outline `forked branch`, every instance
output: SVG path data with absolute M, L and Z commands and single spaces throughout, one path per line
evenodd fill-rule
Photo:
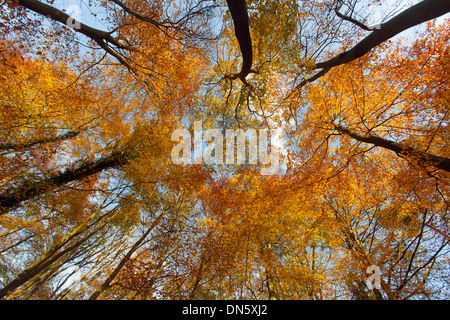
M 322 69 L 322 71 L 307 79 L 297 86 L 298 89 L 326 74 L 330 69 L 353 61 L 363 56 L 379 45 L 400 33 L 412 27 L 441 16 L 450 12 L 450 0 L 424 0 L 397 15 L 388 21 L 377 26 L 368 36 L 363 39 L 352 48 L 328 60 L 316 64 L 314 69 Z

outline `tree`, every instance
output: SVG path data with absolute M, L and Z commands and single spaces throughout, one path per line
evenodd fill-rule
M 76 17 L 62 1 L 10 0 L 1 2 L 0 29 L 0 284 L 0 299 L 432 299 L 449 297 L 448 275 L 449 241 L 448 229 L 450 152 L 449 147 L 449 21 L 435 20 L 450 12 L 449 0 L 425 0 L 402 4 L 373 23 L 374 11 L 391 5 L 375 0 L 272 1 L 266 0 L 215 1 L 203 0 L 170 1 L 103 0 L 78 3 L 83 15 Z M 177 164 L 172 161 L 172 132 L 183 127 L 195 138 L 194 122 L 202 120 L 203 130 L 216 129 L 225 136 L 227 129 L 282 129 L 284 149 L 280 155 L 280 170 L 275 175 L 261 175 L 262 162 L 255 165 L 246 152 L 243 164 Z M 366 284 L 368 267 L 379 266 L 381 287 L 370 289 Z

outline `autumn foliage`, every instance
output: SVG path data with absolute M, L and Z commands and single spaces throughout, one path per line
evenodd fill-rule
M 442 15 L 450 11 L 448 1 L 427 0 L 395 9 L 377 29 L 370 28 L 367 14 L 383 5 L 378 1 L 238 1 L 228 9 L 229 1 L 80 1 L 81 27 L 72 30 L 64 23 L 69 15 L 62 1 L 9 0 L 0 2 L 0 272 L 0 299 L 440 299 L 449 297 L 450 105 L 450 21 Z M 203 121 L 204 129 L 282 129 L 281 169 L 275 175 L 261 175 L 259 164 L 204 164 L 178 165 L 171 160 L 172 132 L 180 127 L 193 131 L 193 121 Z M 380 288 L 370 289 L 366 283 L 368 267 L 376 265 L 381 269 Z M 411 23 L 387 30 L 383 27 L 394 25 L 403 10 L 410 10 Z

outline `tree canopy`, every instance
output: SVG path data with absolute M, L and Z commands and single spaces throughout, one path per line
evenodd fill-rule
M 312 1 L 226 0 L 96 0 L 84 1 L 0 0 L 0 299 L 314 299 L 441 299 L 450 297 L 449 213 L 450 189 L 450 0 L 316 0 Z M 381 270 L 375 288 L 366 283 L 374 266 Z M 179 151 L 188 152 L 183 161 L 173 161 Z M 266 169 L 276 160 L 275 172 Z

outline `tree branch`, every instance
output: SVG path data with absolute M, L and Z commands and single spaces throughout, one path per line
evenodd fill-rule
M 450 159 L 425 152 L 417 150 L 415 148 L 403 145 L 399 143 L 385 139 L 369 133 L 363 135 L 356 132 L 350 129 L 337 125 L 333 124 L 336 130 L 361 142 L 364 142 L 396 152 L 398 155 L 403 156 L 416 160 L 419 165 L 424 167 L 428 165 L 431 165 L 437 168 L 445 171 L 450 172 Z
M 95 300 L 106 290 L 110 287 L 112 282 L 119 273 L 130 259 L 134 252 L 140 247 L 142 243 L 145 239 L 156 226 L 159 222 L 163 215 L 161 212 L 155 219 L 150 226 L 134 245 L 130 248 L 126 254 L 112 272 L 105 280 L 95 292 L 90 296 L 89 300 Z
M 149 17 L 146 17 L 141 15 L 125 5 L 124 3 L 118 0 L 110 0 L 119 6 L 126 12 L 131 15 L 137 18 L 142 21 L 150 23 L 160 29 L 162 25 L 155 20 Z
M 227 4 L 231 14 L 234 23 L 235 35 L 238 41 L 242 55 L 243 62 L 242 67 L 240 73 L 234 76 L 228 77 L 231 79 L 235 79 L 238 77 L 244 84 L 248 85 L 245 79 L 248 74 L 253 72 L 255 72 L 251 70 L 253 59 L 252 43 L 250 34 L 248 13 L 246 4 L 246 0 L 227 0 Z
M 371 28 L 367 26 L 359 21 L 355 19 L 350 16 L 347 16 L 339 12 L 341 5 L 334 9 L 337 16 L 342 19 L 350 22 L 354 24 L 367 31 L 371 31 L 372 30 L 376 28 Z M 342 3 L 341 1 L 340 4 Z
M 373 31 L 352 48 L 326 61 L 320 62 L 316 64 L 315 69 L 323 69 L 321 72 L 307 79 L 297 86 L 297 90 L 309 83 L 312 82 L 326 74 L 331 68 L 348 63 L 363 56 L 382 43 L 402 32 L 412 27 L 436 18 L 450 12 L 450 0 L 425 0 L 404 11 L 388 21 L 372 29 L 368 28 Z M 358 24 L 355 19 L 344 19 Z M 341 14 L 341 18 L 346 17 Z
M 55 174 L 51 174 L 47 177 L 36 181 L 25 181 L 19 186 L 10 188 L 0 194 L 0 216 L 19 206 L 21 202 L 26 201 L 50 191 L 54 190 L 59 187 L 70 182 L 82 179 L 107 169 L 125 165 L 128 161 L 129 156 L 129 152 L 119 151 L 115 151 L 108 156 L 95 161 L 85 162 L 78 166 Z
M 66 13 L 54 7 L 36 0 L 18 0 L 18 3 L 22 6 L 34 12 L 66 25 L 69 19 L 73 19 L 74 24 L 78 26 L 74 30 L 86 36 L 97 43 L 102 48 L 107 52 L 118 60 L 122 64 L 130 69 L 130 65 L 126 62 L 124 58 L 111 48 L 108 44 L 111 44 L 122 49 L 131 50 L 130 47 L 122 43 L 115 38 L 108 32 L 93 28 L 84 24 L 70 16 Z
M 47 143 L 58 142 L 73 138 L 79 135 L 81 133 L 78 131 L 70 131 L 66 133 L 55 137 L 39 139 L 34 141 L 22 144 L 14 143 L 8 143 L 0 144 L 0 151 L 5 150 L 22 150 L 30 148 L 38 144 Z
M 299 89 L 306 85 L 307 84 L 313 82 L 317 79 L 323 76 L 329 72 L 330 69 L 331 71 L 331 67 L 329 68 L 325 68 L 319 72 L 312 76 L 308 78 L 303 80 L 300 84 L 295 87 L 298 89 Z
M 351 49 L 342 53 L 335 57 L 326 61 L 322 62 L 316 64 L 316 68 L 328 68 L 338 66 L 352 61 L 364 55 L 377 46 L 405 30 L 419 24 L 433 19 L 450 12 L 450 0 L 424 0 L 399 14 L 388 21 L 380 25 L 380 29 L 373 30 L 372 33 L 361 41 Z

